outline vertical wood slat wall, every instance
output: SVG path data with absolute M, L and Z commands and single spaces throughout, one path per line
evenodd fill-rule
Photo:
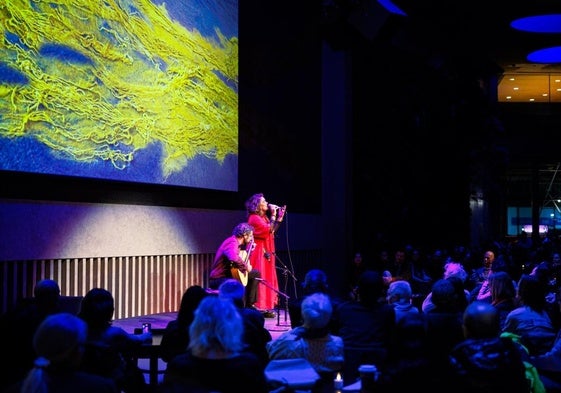
M 9 309 L 20 299 L 33 296 L 34 284 L 45 277 L 58 281 L 63 296 L 84 296 L 87 291 L 94 287 L 101 287 L 110 291 L 115 299 L 115 319 L 166 312 L 178 311 L 182 294 L 188 286 L 197 284 L 206 287 L 208 283 L 207 273 L 215 254 L 184 254 L 180 255 L 128 256 L 18 261 L 0 262 L 0 277 L 2 286 L 0 294 L 2 313 Z
M 115 308 L 114 319 L 119 319 L 166 312 L 178 311 L 182 295 L 186 288 L 192 285 L 208 286 L 208 273 L 214 257 L 214 252 L 205 254 L 192 254 L 102 257 L 88 258 L 38 260 L 0 261 L 0 299 L 1 313 L 5 312 L 21 299 L 33 296 L 34 284 L 45 277 L 58 281 L 63 296 L 84 296 L 87 291 L 94 287 L 101 287 L 110 291 L 115 299 Z M 295 276 L 302 280 L 305 274 L 311 267 L 321 268 L 321 252 L 317 250 L 304 250 L 290 253 L 278 252 L 279 258 L 293 270 Z M 279 272 L 279 289 L 285 290 L 292 296 L 301 285 L 301 281 L 288 283 Z

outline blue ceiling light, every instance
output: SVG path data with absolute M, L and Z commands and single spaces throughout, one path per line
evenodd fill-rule
M 407 16 L 407 14 L 394 3 L 390 0 L 378 0 L 378 3 L 384 7 L 387 11 L 393 14 L 399 14 L 397 15 Z
M 520 31 L 534 33 L 561 33 L 561 14 L 545 14 L 547 15 L 530 16 L 517 19 L 511 22 L 510 26 L 515 29 Z M 547 64 L 548 63 L 561 63 L 561 46 L 557 47 L 550 47 L 534 51 L 527 55 L 526 59 L 531 62 Z
M 553 47 L 541 49 L 530 53 L 527 57 L 527 61 L 538 63 L 561 63 L 561 46 L 556 46 L 558 47 Z
M 518 30 L 527 32 L 544 33 L 561 33 L 561 14 L 546 14 L 548 15 L 543 15 L 526 17 L 517 19 L 511 22 L 510 25 L 513 28 Z

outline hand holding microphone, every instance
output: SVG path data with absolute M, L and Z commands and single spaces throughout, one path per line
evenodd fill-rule
M 271 211 L 276 212 L 279 208 L 280 210 L 280 207 L 276 205 L 269 203 L 268 206 Z
M 281 207 L 280 206 L 269 203 L 268 206 L 271 211 L 271 212 L 273 219 L 276 218 L 276 222 L 281 222 L 283 218 L 286 211 L 286 204 Z

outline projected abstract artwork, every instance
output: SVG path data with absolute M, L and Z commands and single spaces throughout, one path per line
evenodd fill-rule
M 2 0 L 0 9 L 0 170 L 87 177 L 134 182 L 163 184 L 237 191 L 238 143 L 238 15 L 237 0 L 164 1 L 136 0 Z

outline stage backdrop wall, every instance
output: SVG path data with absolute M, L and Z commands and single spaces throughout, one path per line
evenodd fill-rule
M 233 227 L 246 218 L 245 211 L 211 210 L 139 205 L 77 203 L 2 199 L 0 205 L 0 277 L 3 284 L 0 296 L 1 310 L 6 310 L 17 300 L 32 295 L 33 283 L 42 278 L 54 278 L 60 283 L 62 294 L 66 296 L 83 296 L 88 289 L 95 286 L 105 287 L 114 293 L 116 303 L 115 318 L 121 318 L 177 310 L 181 295 L 187 287 L 194 284 L 208 285 L 207 273 L 216 249 L 224 238 L 230 235 Z M 321 215 L 295 214 L 288 212 L 277 236 L 277 250 L 280 258 L 300 277 L 320 260 Z M 291 284 L 289 289 L 297 290 Z

